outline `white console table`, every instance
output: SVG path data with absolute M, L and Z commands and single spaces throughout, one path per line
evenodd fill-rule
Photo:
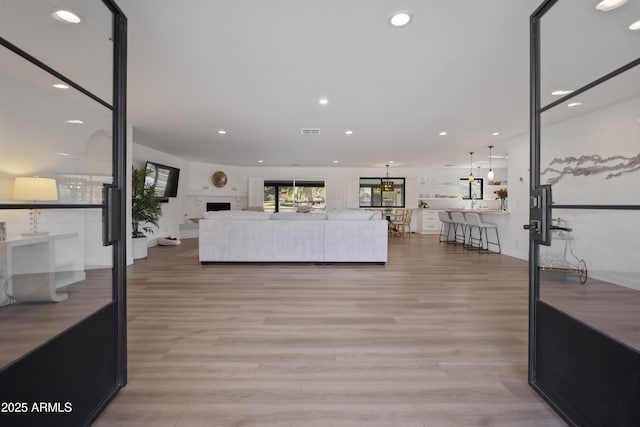
M 10 284 L 11 296 L 18 302 L 58 302 L 66 300 L 69 296 L 65 293 L 56 292 L 55 257 L 55 240 L 77 238 L 79 233 L 64 233 L 62 234 L 51 234 L 34 236 L 14 237 L 0 242 L 0 269 Z

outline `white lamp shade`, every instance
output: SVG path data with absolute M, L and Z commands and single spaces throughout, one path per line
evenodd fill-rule
M 494 179 L 494 172 L 491 170 L 490 170 L 487 175 L 487 179 L 490 181 L 493 181 Z
M 57 187 L 55 179 L 34 177 L 15 177 L 13 200 L 26 201 L 54 201 L 58 200 Z

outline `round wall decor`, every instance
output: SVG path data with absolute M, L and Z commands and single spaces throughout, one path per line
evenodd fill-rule
M 220 188 L 224 187 L 227 183 L 227 176 L 224 172 L 220 171 L 216 171 L 213 175 L 212 178 L 212 182 L 215 187 Z

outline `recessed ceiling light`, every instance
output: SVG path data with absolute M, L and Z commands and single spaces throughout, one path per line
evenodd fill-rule
M 68 120 L 64 123 L 75 124 L 81 124 L 85 123 L 81 120 L 71 119 L 73 120 Z
M 408 12 L 404 11 L 394 13 L 388 20 L 389 25 L 396 28 L 400 27 L 404 27 L 410 23 L 412 19 L 412 15 Z
M 352 135 L 353 133 L 353 131 L 352 130 L 349 130 L 345 131 L 345 134 L 348 135 Z
M 494 132 L 493 131 L 492 136 L 498 136 L 501 134 L 498 132 Z
M 438 134 L 441 136 L 446 136 L 448 133 L 446 131 L 442 131 Z
M 339 163 L 339 161 L 337 160 L 333 160 L 334 165 L 335 164 Z
M 605 12 L 610 11 L 619 7 L 626 3 L 627 0 L 602 0 L 596 5 L 596 9 Z
M 227 133 L 226 130 L 220 129 L 219 131 L 218 129 L 218 134 L 225 135 Z
M 630 29 L 628 30 L 636 31 L 640 30 L 640 20 L 637 20 L 628 27 Z
M 81 22 L 81 19 L 75 13 L 65 10 L 58 10 L 54 12 L 53 11 L 52 15 L 54 18 L 60 21 L 77 24 L 77 23 Z
M 573 92 L 573 90 L 555 90 L 557 91 L 553 91 L 552 94 L 554 96 L 558 96 L 565 95 L 569 94 Z
M 59 89 L 69 89 L 69 86 L 65 84 L 59 83 L 55 84 L 53 84 L 52 87 Z
M 574 107 L 582 105 L 582 103 L 580 102 L 573 102 L 566 105 L 569 107 Z
M 69 153 L 59 152 L 55 154 L 58 154 L 56 155 L 65 156 L 69 156 Z
M 391 164 L 396 163 L 392 160 L 389 160 L 388 163 Z
M 262 163 L 265 161 L 262 160 L 258 160 L 258 163 Z
M 323 105 L 327 105 L 329 101 L 327 98 L 320 98 L 318 102 L 319 102 L 319 104 Z

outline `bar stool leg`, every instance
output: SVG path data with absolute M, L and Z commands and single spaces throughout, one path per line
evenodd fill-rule
M 451 223 L 449 223 L 441 222 L 441 227 L 439 239 L 439 242 L 445 242 L 449 243 L 449 236 Z M 445 232 L 445 223 L 446 225 L 446 235 Z M 443 241 L 443 237 L 445 238 Z
M 482 253 L 487 253 L 500 254 L 501 252 L 501 246 L 499 238 L 499 235 L 497 227 L 484 227 L 485 236 L 486 248 L 481 250 Z M 488 236 L 487 228 L 491 228 L 496 231 L 495 232 L 496 236 L 496 240 L 495 242 L 489 241 Z M 498 248 L 498 252 L 490 250 L 490 245 L 497 246 Z
M 469 249 L 478 249 L 478 250 L 482 249 L 482 227 L 475 225 L 471 225 L 470 227 L 469 240 Z M 473 237 L 473 232 L 474 228 L 477 228 L 478 232 L 478 237 L 477 239 Z

